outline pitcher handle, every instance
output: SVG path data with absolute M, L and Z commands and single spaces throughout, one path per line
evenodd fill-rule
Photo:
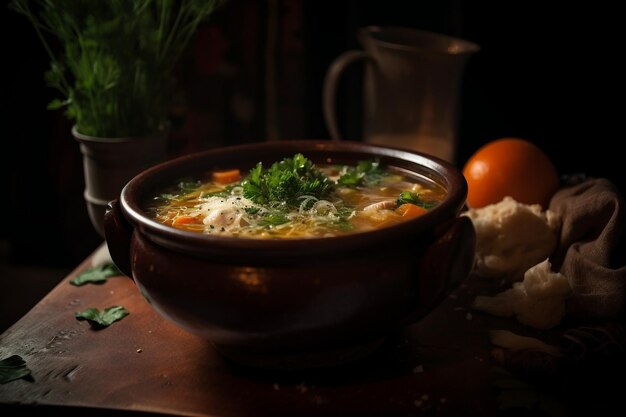
M 323 89 L 323 110 L 325 123 L 333 140 L 342 140 L 338 127 L 336 116 L 336 90 L 339 79 L 342 74 L 348 66 L 357 61 L 369 59 L 370 57 L 366 52 L 357 50 L 351 50 L 345 52 L 337 57 L 331 64 L 326 72 Z

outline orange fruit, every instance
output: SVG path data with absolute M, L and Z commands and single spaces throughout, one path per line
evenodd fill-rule
M 464 166 L 463 172 L 468 184 L 467 205 L 472 208 L 478 208 L 501 201 L 504 197 L 509 196 L 521 203 L 528 204 L 541 204 L 543 209 L 547 209 L 550 199 L 559 186 L 558 174 L 553 163 L 541 149 L 529 141 L 518 138 L 502 138 L 488 143 L 476 151 L 468 160 Z

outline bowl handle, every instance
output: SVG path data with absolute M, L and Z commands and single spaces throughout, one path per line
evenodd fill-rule
M 130 260 L 130 243 L 133 230 L 132 226 L 124 217 L 120 209 L 119 201 L 117 199 L 108 203 L 104 218 L 104 228 L 107 245 L 112 259 L 119 270 L 129 277 L 132 277 L 132 272 Z
M 411 318 L 415 320 L 425 315 L 439 305 L 445 297 L 460 285 L 467 277 L 472 269 L 474 262 L 476 238 L 474 228 L 470 219 L 465 216 L 459 216 L 445 223 L 436 230 L 436 241 L 427 248 L 419 262 L 419 277 L 418 310 Z

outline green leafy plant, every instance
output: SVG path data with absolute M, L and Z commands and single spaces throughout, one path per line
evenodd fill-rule
M 167 121 L 167 113 L 173 89 L 172 73 L 176 63 L 201 22 L 210 16 L 225 0 L 108 0 L 104 1 L 82 0 L 11 0 L 8 7 L 29 18 L 51 59 L 51 68 L 46 74 L 47 83 L 60 91 L 64 98 L 50 102 L 49 109 L 65 108 L 67 117 L 75 121 L 77 131 L 85 135 L 105 137 L 139 136 L 152 133 L 163 128 Z

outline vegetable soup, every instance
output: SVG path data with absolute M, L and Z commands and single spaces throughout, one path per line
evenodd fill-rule
M 286 238 L 328 237 L 365 231 L 396 224 L 423 214 L 442 201 L 446 193 L 442 187 L 424 178 L 408 176 L 385 168 L 376 160 L 361 161 L 355 166 L 326 164 L 317 166 L 300 153 L 273 164 L 266 170 L 260 162 L 244 176 L 238 169 L 219 170 L 208 173 L 204 178 L 185 178 L 158 193 L 148 202 L 146 210 L 156 221 L 176 228 L 205 234 L 265 239 Z

